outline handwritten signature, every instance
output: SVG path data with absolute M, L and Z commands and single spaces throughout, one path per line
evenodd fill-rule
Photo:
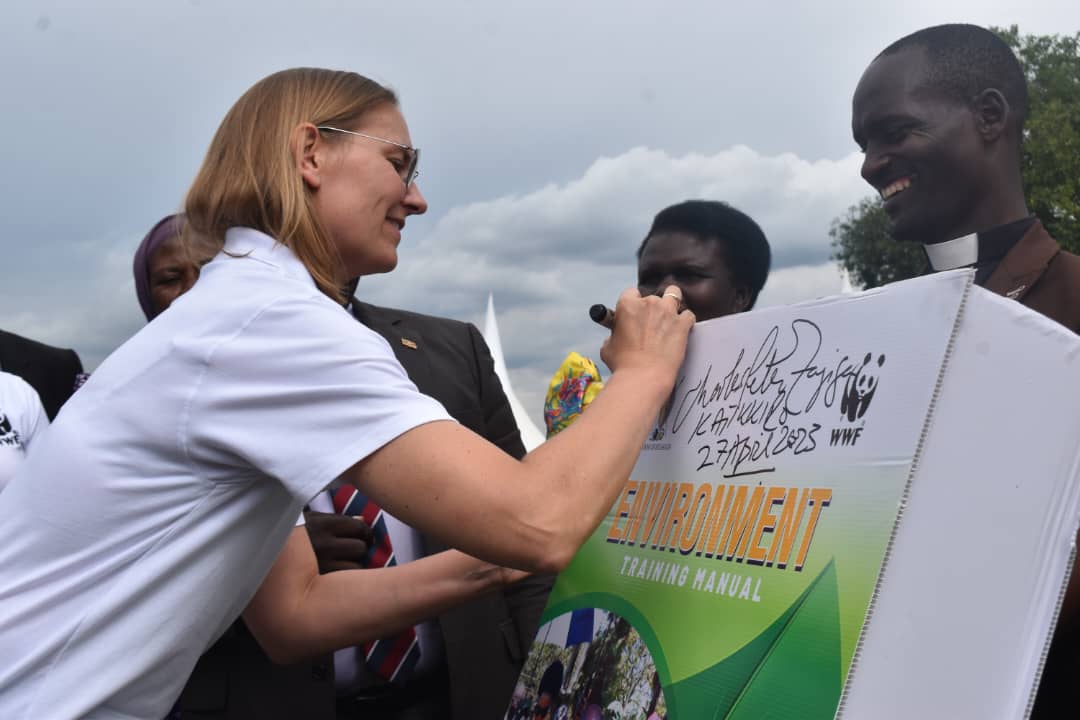
M 772 327 L 757 350 L 751 355 L 744 349 L 740 350 L 732 367 L 714 381 L 714 366 L 709 363 L 700 377 L 681 377 L 675 388 L 673 405 L 668 418 L 671 435 L 679 435 L 685 428 L 687 444 L 702 443 L 697 451 L 702 457 L 698 470 L 715 465 L 729 477 L 773 470 L 766 465 L 770 458 L 789 451 L 796 455 L 811 452 L 818 446 L 815 434 L 822 426 L 803 418 L 820 405 L 830 408 L 841 399 L 845 385 L 858 376 L 866 362 L 845 354 L 832 361 L 821 360 L 823 332 L 815 322 L 802 318 L 792 321 L 783 331 L 779 325 Z

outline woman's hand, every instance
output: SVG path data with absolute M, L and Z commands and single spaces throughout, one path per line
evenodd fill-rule
M 679 286 L 672 285 L 667 287 L 661 297 L 651 296 L 642 297 L 636 289 L 630 288 L 623 292 L 616 307 L 617 322 L 614 329 L 601 348 L 601 357 L 612 371 L 639 369 L 664 373 L 673 383 L 676 374 L 683 361 L 689 332 L 695 321 L 694 313 L 682 308 L 682 294 Z

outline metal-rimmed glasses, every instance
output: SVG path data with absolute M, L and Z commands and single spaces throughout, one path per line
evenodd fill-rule
M 416 148 L 387 139 L 362 133 L 329 126 L 317 126 L 318 131 L 329 131 L 347 134 L 373 140 L 398 147 L 406 151 L 406 163 L 400 167 L 396 167 L 406 189 L 415 181 L 419 174 L 418 165 L 420 150 Z

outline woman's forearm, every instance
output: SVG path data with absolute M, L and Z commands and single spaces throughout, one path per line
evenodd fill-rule
M 447 609 L 504 585 L 512 577 L 510 571 L 452 550 L 388 568 L 339 571 L 320 575 L 302 527 L 292 536 L 269 574 L 244 613 L 245 623 L 274 662 L 287 663 L 396 634 L 406 628 L 436 617 Z
M 530 504 L 529 522 L 548 538 L 543 541 L 560 548 L 557 564 L 559 569 L 565 567 L 577 549 L 600 523 L 617 498 L 636 462 L 644 441 L 670 391 L 670 386 L 637 373 L 615 373 L 611 376 L 603 390 L 574 424 L 534 450 L 523 461 L 526 471 L 548 480 L 544 496 L 563 498 L 565 503 L 544 502 L 540 493 Z M 535 488 L 538 482 L 528 483 Z
M 601 353 L 614 371 L 605 389 L 576 423 L 518 463 L 474 434 L 450 422 L 431 422 L 406 432 L 351 468 L 344 476 L 398 518 L 470 554 L 503 565 L 544 573 L 560 571 L 605 516 L 633 468 L 648 430 L 671 391 L 694 319 L 688 311 L 677 315 L 676 287 L 662 297 L 638 298 L 635 291 L 625 292 L 616 311 L 620 320 Z
M 670 390 L 670 380 L 645 370 L 614 373 L 603 391 L 575 424 L 518 462 L 474 434 L 453 423 L 430 423 L 403 434 L 344 476 L 409 525 L 422 528 L 463 551 L 502 565 L 543 573 L 560 572 L 611 507 L 634 466 L 642 444 Z

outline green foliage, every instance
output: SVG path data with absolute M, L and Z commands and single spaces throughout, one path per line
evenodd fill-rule
M 1021 60 L 1028 80 L 1031 110 L 1025 128 L 1023 151 L 1023 178 L 1029 207 L 1064 248 L 1075 253 L 1080 251 L 1080 32 L 1070 36 L 1021 36 L 1015 25 L 1007 30 L 995 29 L 1010 45 Z
M 1024 134 L 1022 170 L 1028 208 L 1038 216 L 1053 237 L 1067 250 L 1080 254 L 1080 32 L 1070 36 L 1021 35 L 1016 25 L 1007 29 L 991 28 L 1011 46 L 1023 65 L 1029 85 L 1030 108 Z M 870 287 L 915 276 L 925 268 L 925 259 L 919 246 L 895 242 L 887 235 L 885 215 L 877 198 L 867 198 L 849 209 L 846 216 L 835 219 L 831 230 L 833 257 L 849 274 L 854 285 Z
M 925 269 L 927 260 L 921 246 L 915 243 L 901 243 L 893 240 L 887 230 L 887 217 L 878 198 L 872 196 L 849 208 L 847 216 L 835 219 L 829 233 L 832 238 L 833 258 L 848 272 L 853 285 L 866 288 L 877 287 L 884 284 L 917 276 Z

